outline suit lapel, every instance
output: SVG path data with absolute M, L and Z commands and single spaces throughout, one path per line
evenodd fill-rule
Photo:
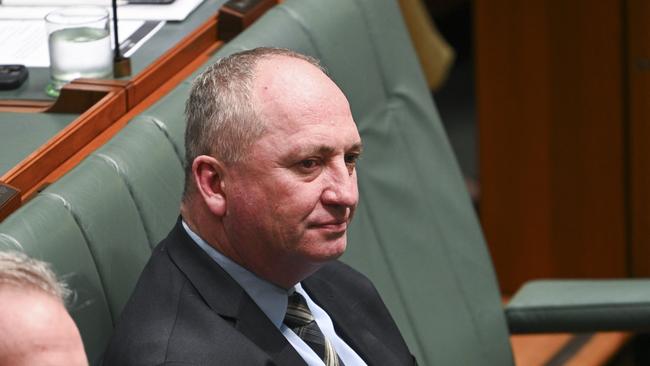
M 343 300 L 335 294 L 337 294 L 336 287 L 325 278 L 319 278 L 316 273 L 306 280 L 302 281 L 303 286 L 307 291 L 312 299 L 327 312 L 334 324 L 337 334 L 369 365 L 397 365 L 399 362 L 377 335 L 373 333 L 367 325 L 367 320 L 366 316 L 355 308 L 356 302 L 352 299 Z
M 304 361 L 281 333 L 235 280 L 203 251 L 186 233 L 179 220 L 177 224 L 165 242 L 171 259 L 185 275 L 202 297 L 209 307 L 223 317 L 233 320 L 236 328 L 271 358 L 277 365 L 305 365 Z

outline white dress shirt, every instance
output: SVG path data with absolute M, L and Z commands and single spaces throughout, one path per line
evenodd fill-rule
M 324 366 L 323 360 L 294 332 L 283 323 L 287 308 L 288 296 L 295 291 L 299 292 L 305 299 L 307 304 L 319 327 L 327 339 L 331 342 L 341 361 L 347 366 L 366 365 L 359 355 L 340 338 L 336 333 L 331 319 L 327 313 L 311 299 L 299 282 L 291 289 L 287 290 L 273 284 L 259 277 L 233 261 L 208 244 L 189 228 L 183 220 L 182 225 L 188 234 L 198 246 L 202 249 L 230 275 L 247 293 L 262 311 L 281 332 L 288 341 L 306 362 L 310 366 Z

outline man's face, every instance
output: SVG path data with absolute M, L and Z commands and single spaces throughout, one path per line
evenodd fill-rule
M 229 177 L 226 190 L 227 212 L 224 218 L 224 227 L 229 238 L 245 262 L 253 258 L 257 263 L 242 263 L 254 268 L 269 261 L 302 265 L 317 265 L 340 256 L 346 248 L 346 231 L 358 201 L 357 179 L 355 165 L 361 150 L 361 141 L 346 99 L 338 87 L 318 69 L 304 61 L 285 57 L 276 57 L 259 63 L 254 84 L 253 101 L 259 116 L 266 125 L 267 132 L 254 143 L 243 162 L 237 163 L 228 168 Z
M 0 366 L 9 365 L 14 366 L 29 365 L 58 366 L 68 365 L 73 366 L 87 365 L 86 357 L 79 332 L 60 300 L 51 295 L 39 290 L 17 287 L 9 285 L 0 285 L 0 333 Z

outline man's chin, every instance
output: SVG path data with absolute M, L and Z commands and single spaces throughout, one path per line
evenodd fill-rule
M 325 242 L 315 253 L 311 253 L 311 257 L 314 262 L 320 262 L 322 263 L 335 260 L 342 256 L 344 254 L 347 245 L 345 235 L 337 240 Z

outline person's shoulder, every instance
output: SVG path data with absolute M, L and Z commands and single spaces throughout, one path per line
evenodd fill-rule
M 129 301 L 122 312 L 104 359 L 104 365 L 174 365 L 181 361 L 185 364 L 208 365 L 210 360 L 221 360 L 238 349 L 239 345 L 247 342 L 235 330 L 232 320 L 222 317 L 210 308 L 190 281 L 165 253 L 166 249 L 163 244 L 155 250 Z
M 242 334 L 235 327 L 235 319 L 222 315 L 210 306 L 197 288 L 184 271 L 196 263 L 192 262 L 197 257 L 190 254 L 192 248 L 183 248 L 189 243 L 183 238 L 173 233 L 156 246 L 149 261 L 143 271 L 132 295 L 122 312 L 104 359 L 104 365 L 187 365 L 236 364 L 243 360 L 245 364 L 266 364 L 268 357 L 262 353 Z

